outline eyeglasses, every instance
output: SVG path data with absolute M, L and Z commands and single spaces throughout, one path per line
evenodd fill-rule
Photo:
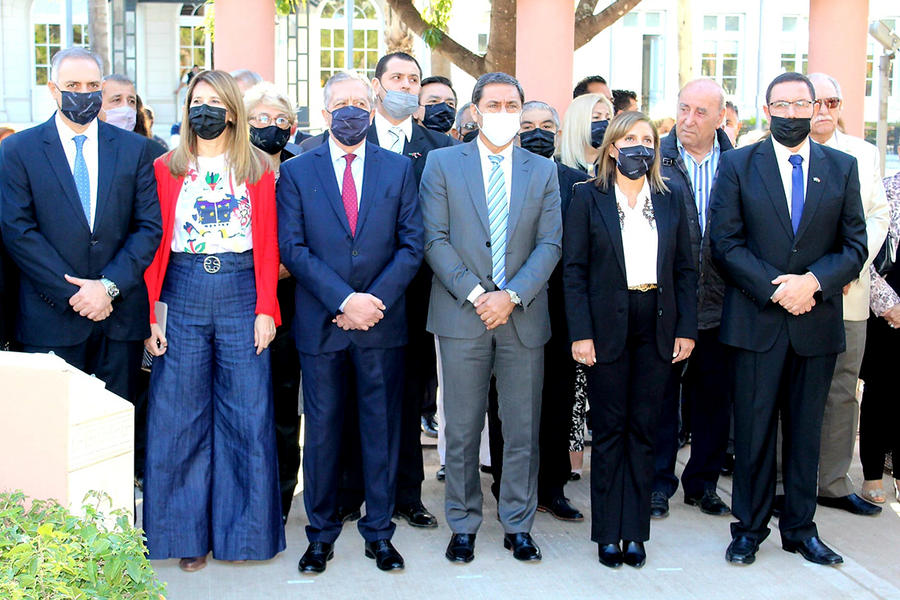
M 800 110 L 804 110 L 810 108 L 814 103 L 812 100 L 805 100 L 785 101 L 779 101 L 771 102 L 769 106 L 776 109 L 786 111 L 792 106 Z
M 478 124 L 474 122 L 468 122 L 462 125 L 462 129 L 466 131 L 470 131 L 477 130 L 478 128 Z
M 841 103 L 841 98 L 835 97 L 825 98 L 819 99 L 815 101 L 816 104 L 823 105 L 829 109 L 829 110 L 833 110 L 839 107 Z
M 281 129 L 287 129 L 291 126 L 291 122 L 288 118 L 281 116 L 274 119 L 265 114 L 260 114 L 249 117 L 249 122 L 254 126 L 262 128 L 274 125 Z

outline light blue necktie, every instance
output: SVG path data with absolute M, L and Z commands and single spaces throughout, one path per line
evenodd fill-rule
M 91 221 L 90 194 L 90 185 L 88 169 L 83 154 L 83 145 L 87 138 L 85 135 L 77 135 L 73 137 L 76 147 L 76 153 L 74 163 L 73 174 L 78 194 L 80 198 L 83 210 L 90 227 Z
M 804 183 L 802 166 L 803 157 L 797 154 L 789 156 L 789 161 L 792 165 L 792 172 L 791 217 L 791 221 L 794 234 L 797 233 L 802 216 L 804 201 Z
M 508 216 L 508 205 L 504 174 L 500 164 L 503 159 L 501 155 L 489 155 L 489 159 L 493 165 L 489 176 L 487 200 L 488 205 L 491 247 L 492 251 L 492 278 L 498 289 L 503 290 L 506 282 L 505 275 L 505 257 Z

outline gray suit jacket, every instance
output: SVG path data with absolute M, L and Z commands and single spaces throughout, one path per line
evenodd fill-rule
M 429 153 L 420 185 L 420 200 L 425 228 L 425 259 L 434 271 L 427 324 L 428 331 L 439 336 L 468 339 L 476 338 L 485 332 L 485 326 L 466 297 L 479 283 L 487 291 L 498 290 L 491 280 L 492 267 L 487 205 L 478 146 L 475 142 L 434 150 Z M 561 254 L 561 209 L 556 165 L 551 161 L 514 146 L 505 268 L 507 282 L 505 287 L 516 292 L 523 304 L 512 312 L 511 320 L 521 341 L 526 347 L 535 348 L 544 344 L 551 338 L 547 298 L 547 282 Z

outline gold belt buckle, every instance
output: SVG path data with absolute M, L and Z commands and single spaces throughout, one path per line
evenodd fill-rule
M 647 292 L 657 288 L 657 284 L 640 284 L 640 285 L 628 287 L 629 291 Z

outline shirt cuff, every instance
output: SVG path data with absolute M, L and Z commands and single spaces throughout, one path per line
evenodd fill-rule
M 467 301 L 473 304 L 476 299 L 482 294 L 485 293 L 485 289 L 479 284 L 475 286 L 467 297 Z
M 353 292 L 347 296 L 340 305 L 339 308 L 339 312 L 343 312 L 345 307 L 349 300 L 355 293 L 356 292 Z

